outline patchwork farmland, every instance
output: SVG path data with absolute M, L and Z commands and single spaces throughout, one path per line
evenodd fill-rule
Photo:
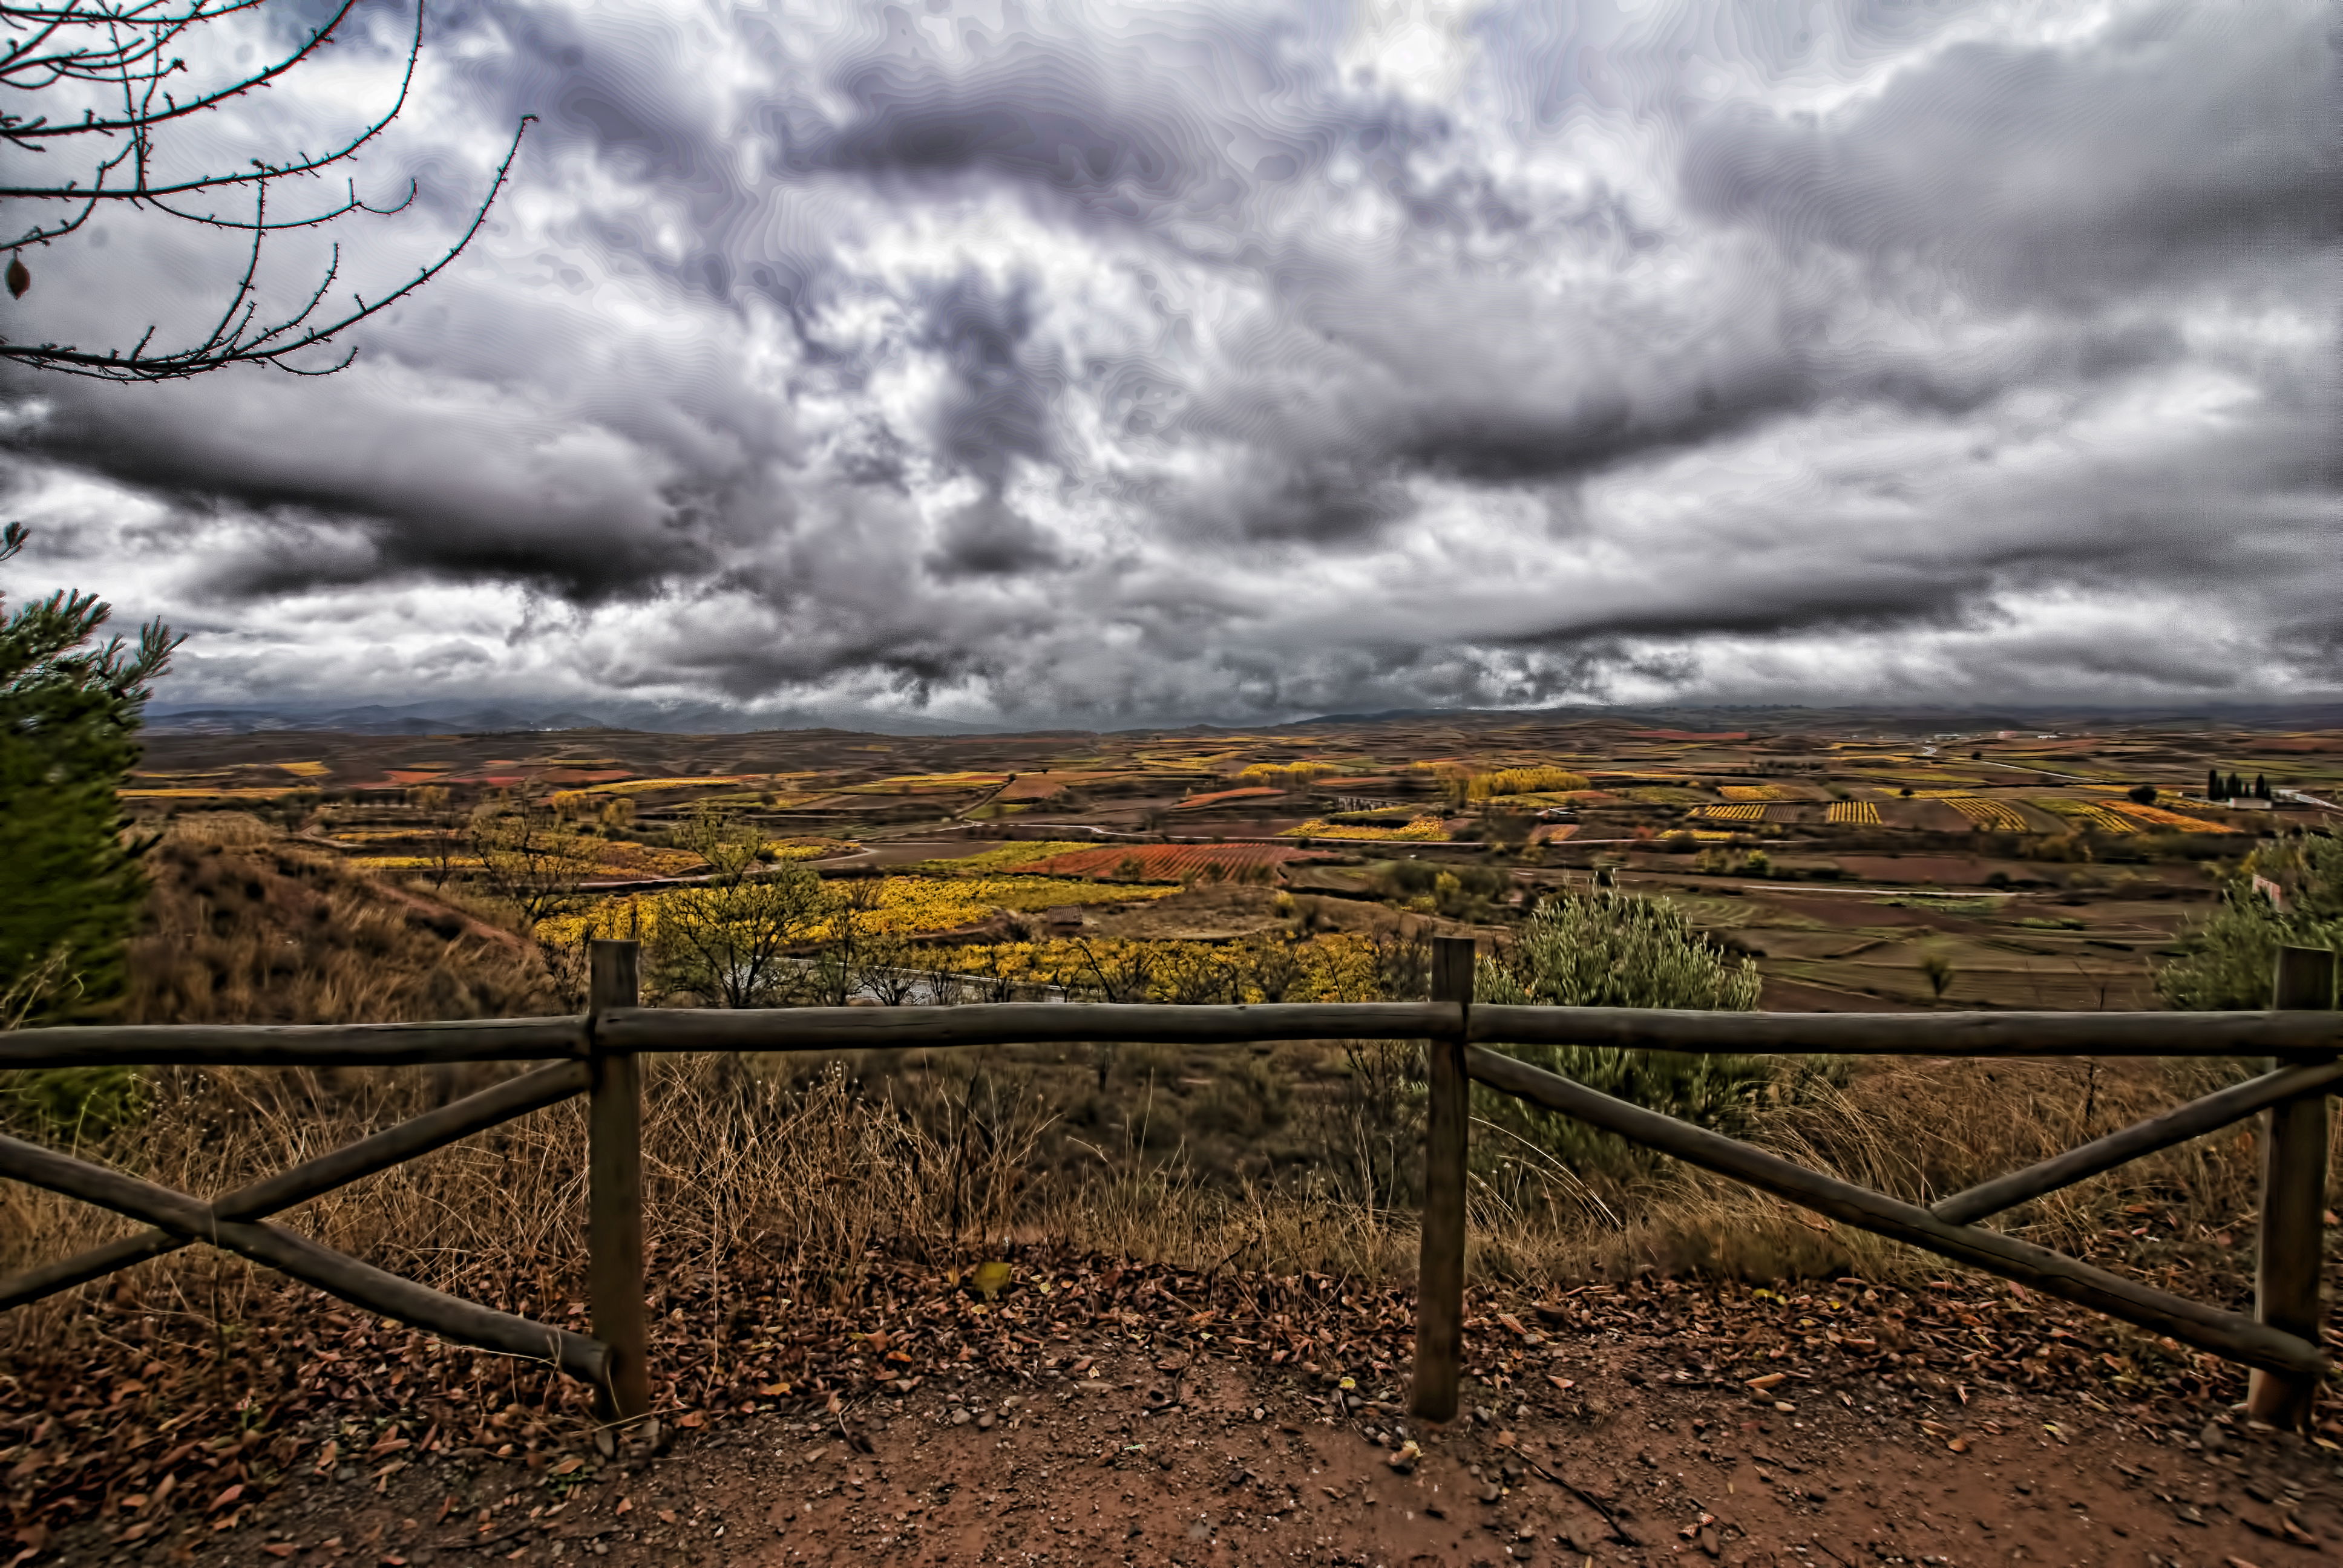
M 2072 723 L 1940 734 L 1941 722 L 1741 711 L 1714 719 L 1479 715 L 1200 732 L 1004 735 L 154 735 L 124 803 L 156 845 L 124 1022 L 279 1022 L 547 1016 L 584 1007 L 593 938 L 639 943 L 640 994 L 660 1010 L 1115 1000 L 1164 1004 L 1374 1001 L 1423 996 L 1433 937 L 1469 937 L 1499 965 L 1529 948 L 1523 932 L 1649 923 L 1755 1006 L 1795 1012 L 2157 1008 L 2209 920 L 2276 907 L 2252 878 L 2336 826 L 2343 734 Z M 680 1450 L 785 1412 L 792 1452 L 859 1466 L 850 1424 L 915 1380 L 967 1396 L 937 1302 L 1021 1378 L 1009 1402 L 892 1425 L 906 1442 L 1020 1432 L 1029 1408 L 1072 1421 L 1105 1363 L 1028 1313 L 1055 1301 L 1081 1331 L 1135 1335 L 1119 1425 L 1169 1422 L 1203 1335 L 1260 1358 L 1305 1432 L 1316 1409 L 1369 1415 L 1339 1384 L 1399 1375 L 1411 1269 L 1423 1125 L 1417 1042 L 1283 1040 L 1232 1049 L 1088 1043 L 651 1059 L 659 1340 Z M 1678 1347 L 1696 1274 L 1766 1280 L 1735 1308 L 1797 1339 L 1821 1299 L 1907 1302 L 1848 1346 L 1956 1313 L 1941 1264 L 1849 1250 L 1768 1199 L 1731 1208 L 1700 1187 L 1523 1126 L 1481 1125 L 1474 1226 L 1522 1299 L 1470 1331 L 1521 1372 L 1536 1303 L 1639 1302 L 1634 1332 Z M 146 1306 L 101 1298 L 107 1335 L 50 1359 L 86 1431 L 140 1434 L 52 1461 L 76 1429 L 20 1424 L 15 1496 L 79 1481 L 91 1513 L 60 1539 L 136 1544 L 177 1463 L 200 1475 L 179 1536 L 216 1553 L 280 1450 L 248 1443 L 247 1403 L 206 1392 L 259 1345 L 298 1340 L 305 1378 L 410 1364 L 404 1331 L 352 1350 L 347 1315 L 306 1311 L 272 1329 L 236 1275 L 233 1342 L 206 1316 L 221 1281 L 158 1259 Z M 2197 1092 L 2154 1064 L 1888 1060 L 1743 1080 L 1753 1139 L 1902 1171 L 1910 1200 L 2026 1164 Z M 444 1563 L 496 1535 L 495 1507 L 562 1509 L 602 1427 L 507 1362 L 418 1420 L 415 1381 L 381 1378 L 380 1421 L 319 1429 L 318 1486 L 341 1442 L 384 1459 L 346 1478 L 387 1510 L 378 1542 L 307 1519 L 318 1553 L 274 1535 L 249 1555 L 324 1560 L 355 1538 L 371 1560 Z M 405 1167 L 435 1184 L 305 1216 L 356 1249 L 447 1270 L 433 1281 L 584 1325 L 585 1284 L 542 1248 L 546 1216 L 576 1211 L 584 1118 L 542 1116 Z M 2207 1299 L 2244 1289 L 2255 1151 L 2222 1139 L 2030 1227 Z M 164 1150 L 175 1191 L 222 1191 L 314 1153 L 309 1129 L 239 1070 L 158 1078 L 156 1112 L 117 1148 L 132 1161 Z M 1940 1374 L 1938 1415 L 2032 1379 L 2040 1358 L 1950 1329 L 1943 1362 L 1897 1340 L 1912 1389 Z M 2107 1370 L 2106 1409 L 2137 1410 L 2153 1349 L 2088 1358 L 2014 1297 L 1996 1336 Z M 0 1234 L 32 1266 L 97 1241 L 49 1208 Z M 1735 1326 L 1704 1399 L 1793 1375 Z M 398 1465 L 432 1443 L 488 1488 L 459 1510 Z M 806 1233 L 833 1237 L 814 1266 L 745 1292 L 739 1266 Z M 304 1106 L 345 1101 L 335 1143 L 379 1128 L 375 1089 L 318 1078 Z M 1273 1272 L 1298 1330 L 1213 1315 Z M 1338 1293 L 1403 1336 L 1336 1341 L 1323 1314 Z M 838 1330 L 830 1361 L 767 1364 L 818 1320 Z M 1145 1279 L 1150 1299 L 1098 1310 L 1104 1278 Z M 437 1106 L 449 1084 L 413 1072 L 395 1092 Z M 1023 1281 L 988 1299 L 1002 1236 Z M 1252 1431 L 1250 1399 L 1212 1418 L 1224 1437 Z M 2191 1400 L 2233 1399 L 2190 1362 Z M 140 1398 L 167 1360 L 201 1370 Z M 1686 1371 L 1676 1353 L 1621 1409 Z M 680 1532 L 690 1501 L 641 1512 Z M 1177 1265 L 1148 1277 L 1125 1268 L 1141 1251 Z M 1515 1456 L 1492 1411 L 1490 1463 Z M 2057 1421 L 2107 1418 L 2062 1397 Z M 1851 1388 L 1881 1398 L 1878 1361 Z M 1979 1129 L 1974 1157 L 1945 1128 Z
M 496 878 L 471 839 L 478 814 L 512 805 L 538 813 L 564 847 L 559 931 L 592 924 L 598 900 L 641 900 L 713 874 L 690 844 L 695 822 L 720 819 L 762 836 L 762 864 L 802 866 L 841 898 L 872 876 L 888 879 L 864 923 L 890 939 L 1063 940 L 1077 922 L 1091 940 L 1240 940 L 1263 932 L 1481 930 L 1496 942 L 1537 899 L 1597 881 L 1670 898 L 1761 968 L 1769 1000 L 1784 1006 L 2147 1004 L 2153 961 L 2211 904 L 2222 869 L 2261 838 L 2329 822 L 2343 783 L 2343 739 L 2325 731 L 2089 726 L 1928 736 L 1889 718 L 1855 723 L 1787 712 L 1708 725 L 1490 715 L 1302 725 L 1249 732 L 909 738 L 809 731 L 698 737 L 593 730 L 548 736 L 156 735 L 125 802 L 152 823 L 229 815 L 269 824 L 359 872 L 434 896 L 486 896 Z M 2262 779 L 2271 798 L 2245 802 L 2205 797 L 2207 774 Z

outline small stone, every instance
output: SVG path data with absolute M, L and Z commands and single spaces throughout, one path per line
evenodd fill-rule
M 2201 1430 L 2197 1440 L 2207 1451 L 2217 1451 L 2225 1445 L 2226 1439 L 2217 1423 L 2207 1422 Z
M 976 1424 L 979 1431 L 990 1431 L 997 1423 L 997 1418 L 989 1412 L 976 1418 Z
M 950 1423 L 955 1427 L 967 1424 L 972 1418 L 970 1412 L 965 1408 L 954 1408 L 950 1412 Z

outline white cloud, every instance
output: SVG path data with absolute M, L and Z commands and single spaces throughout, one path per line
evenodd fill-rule
M 195 631 L 172 699 L 712 699 L 759 709 L 1091 723 L 1564 698 L 2177 701 L 2343 689 L 2328 347 L 2337 326 L 2317 190 L 2335 186 L 2320 8 L 2026 4 L 1926 10 L 1688 5 L 1041 6 L 1022 31 L 993 3 L 924 10 L 908 33 L 843 0 L 810 14 L 546 5 L 483 11 L 431 45 L 417 102 L 385 155 L 423 174 L 427 200 L 363 236 L 377 269 L 444 241 L 519 113 L 543 116 L 491 226 L 464 261 L 367 336 L 358 367 L 321 382 L 237 373 L 166 389 L 9 380 L 0 422 L 36 548 L 5 571 L 12 592 L 73 580 Z M 39 262 L 27 326 L 96 332 L 129 312 L 181 327 L 217 291 L 219 254 L 148 225 Z M 262 101 L 294 125 L 352 92 L 346 69 Z

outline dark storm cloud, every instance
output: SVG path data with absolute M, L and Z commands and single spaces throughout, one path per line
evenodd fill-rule
M 952 387 L 935 411 L 935 443 L 950 464 L 981 477 L 995 489 L 1006 479 L 1009 461 L 1015 457 L 1047 462 L 1052 456 L 1051 411 L 1064 379 L 1050 351 L 1031 345 L 1032 319 L 1025 286 L 997 293 L 979 276 L 963 274 L 923 301 L 925 321 L 915 343 L 933 352 L 949 370 Z
M 1901 74 L 1859 112 L 1831 119 L 1735 105 L 1696 126 L 1682 164 L 1684 192 L 1696 209 L 1761 226 L 1786 246 L 1827 246 L 1885 269 L 1913 263 L 1950 272 L 1997 301 L 2087 306 L 2147 286 L 2333 245 L 2342 186 L 2333 125 L 2338 73 L 2328 18 L 2313 8 L 2173 5 L 2153 7 L 2114 26 L 2087 52 L 1987 42 L 1962 43 Z
M 1040 569 L 1058 563 L 1060 555 L 1031 520 L 1003 503 L 997 496 L 990 496 L 951 514 L 942 528 L 939 550 L 926 558 L 929 570 L 941 578 L 1013 575 Z
M 19 487 L 103 530 L 185 619 L 281 628 L 210 667 L 224 690 L 296 660 L 315 683 L 364 684 L 385 648 L 528 690 L 677 692 L 1091 721 L 1795 686 L 1820 697 L 1889 679 L 1989 694 L 2074 678 L 2107 692 L 2338 681 L 2330 276 L 2337 165 L 2324 11 L 2308 4 L 1995 13 L 1957 5 L 1498 4 L 1461 20 L 1410 5 L 1011 6 L 949 2 L 760 13 L 542 5 L 446 11 L 409 160 L 444 225 L 479 164 L 472 133 L 538 114 L 516 185 L 471 257 L 369 337 L 360 368 L 321 384 L 244 377 L 163 390 L 13 382 Z M 134 278 L 160 317 L 202 298 L 201 269 L 130 238 L 81 258 L 94 284 Z M 126 498 L 116 524 L 71 487 L 87 479 Z

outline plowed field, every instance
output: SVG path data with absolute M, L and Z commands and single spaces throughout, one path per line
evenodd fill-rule
M 2109 809 L 2154 826 L 2199 833 L 2228 834 L 2238 830 L 2228 826 L 2191 817 L 2150 805 L 2144 805 L 2127 800 L 2113 800 L 2107 803 Z
M 1978 828 L 1999 831 L 2024 831 L 2028 828 L 2026 820 L 2016 809 L 2002 802 L 1976 796 L 1955 795 L 1943 797 L 1945 803 L 1952 807 Z
M 1207 875 L 1209 868 L 1217 868 L 1222 877 L 1251 869 L 1331 858 L 1322 852 L 1271 845 L 1231 844 L 1223 845 L 1136 845 L 1083 849 L 1019 866 L 1020 872 L 1036 875 L 1095 878 L 1131 876 L 1148 881 L 1184 881 Z M 1137 862 L 1135 873 L 1129 863 Z

